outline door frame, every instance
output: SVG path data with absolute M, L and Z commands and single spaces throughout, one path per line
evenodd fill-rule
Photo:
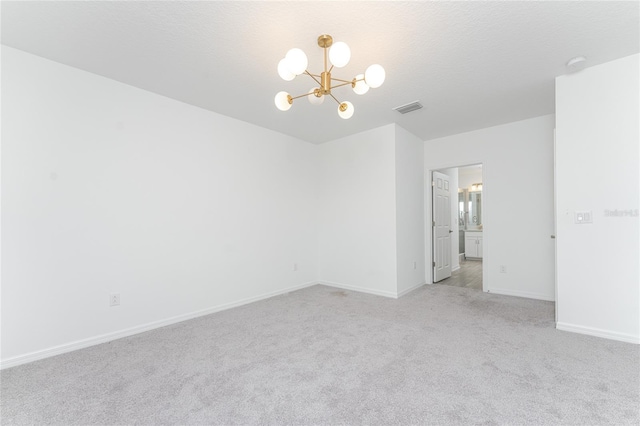
M 553 239 L 554 251 L 554 288 L 555 298 L 554 302 L 555 322 L 557 326 L 559 313 L 558 294 L 558 276 L 557 244 L 557 208 L 558 204 L 557 199 L 557 185 L 556 181 L 557 175 L 557 145 L 556 128 L 554 125 L 553 144 L 553 215 L 554 219 L 553 224 L 553 233 L 551 237 Z
M 483 258 L 482 273 L 483 277 L 482 292 L 490 292 L 489 278 L 490 256 L 489 243 L 491 234 L 490 207 L 488 216 L 486 206 L 491 204 L 489 204 L 491 190 L 490 179 L 488 182 L 486 172 L 487 168 L 485 162 L 480 160 L 460 164 L 451 163 L 438 165 L 437 167 L 433 167 L 425 168 L 425 174 L 424 178 L 425 188 L 425 204 L 424 208 L 425 214 L 425 265 L 432 265 L 433 259 L 433 228 L 432 224 L 433 198 L 432 177 L 434 171 L 451 168 L 461 168 L 476 165 L 482 165 L 483 185 L 482 195 L 483 209 L 482 213 L 483 217 Z M 425 269 L 425 282 L 428 284 L 434 284 L 434 267 L 429 267 Z M 486 226 L 486 219 L 489 218 L 489 227 Z

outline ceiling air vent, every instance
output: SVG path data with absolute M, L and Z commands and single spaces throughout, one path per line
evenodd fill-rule
M 410 103 L 393 108 L 392 109 L 401 113 L 401 114 L 405 114 L 419 109 L 423 108 L 423 106 L 419 101 L 415 101 Z

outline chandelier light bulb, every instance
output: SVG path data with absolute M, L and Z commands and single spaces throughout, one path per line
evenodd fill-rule
M 289 101 L 291 97 L 288 92 L 281 91 L 276 94 L 274 101 L 277 108 L 282 111 L 286 111 L 290 109 L 293 103 Z
M 310 103 L 314 105 L 319 105 L 323 103 L 324 101 L 324 97 L 325 96 L 321 95 L 319 97 L 314 94 L 314 92 L 320 90 L 316 87 L 309 89 L 309 94 L 307 97 Z
M 365 81 L 368 86 L 372 88 L 376 88 L 380 87 L 383 83 L 386 77 L 384 68 L 378 64 L 370 65 L 365 72 Z
M 286 81 L 290 81 L 294 79 L 297 75 L 288 70 L 287 63 L 287 62 L 286 58 L 284 58 L 279 61 L 278 66 L 278 73 L 281 78 Z
M 354 113 L 354 107 L 352 103 L 348 101 L 345 101 L 338 106 L 338 113 L 340 117 L 344 119 L 348 119 L 352 117 Z
M 355 78 L 356 82 L 354 86 L 353 84 L 353 90 L 356 94 L 361 95 L 367 93 L 370 87 L 366 83 L 364 80 L 364 74 L 359 74 L 358 76 L 357 74 Z
M 346 43 L 342 42 L 336 42 L 330 47 L 329 52 L 329 57 L 331 64 L 338 68 L 341 68 L 347 65 L 349 62 L 351 54 L 350 49 Z
M 286 64 L 289 71 L 295 75 L 299 75 L 303 73 L 307 68 L 308 64 L 308 60 L 306 55 L 301 49 L 297 48 L 293 48 L 288 51 L 285 57 Z

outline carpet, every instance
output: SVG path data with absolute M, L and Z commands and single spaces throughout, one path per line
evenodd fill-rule
M 554 326 L 554 303 L 490 294 L 463 288 L 433 285 L 423 287 L 397 300 L 319 285 L 126 338 L 1 371 L 0 415 L 3 424 L 111 425 L 116 424 L 316 425 L 452 425 L 461 424 L 516 425 L 535 424 L 616 425 L 640 423 L 640 346 L 555 330 Z

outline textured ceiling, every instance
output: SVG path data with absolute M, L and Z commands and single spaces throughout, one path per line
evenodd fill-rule
M 23 2 L 2 1 L 2 43 L 9 46 L 311 142 L 319 143 L 394 122 L 425 140 L 554 112 L 554 77 L 565 73 L 565 63 L 574 56 L 585 55 L 590 66 L 639 52 L 639 5 L 638 1 L 566 2 L 247 2 L 242 1 L 192 2 L 71 2 L 67 1 Z M 294 95 L 306 92 L 315 83 L 304 74 L 289 82 L 279 79 L 276 69 L 278 62 L 292 46 L 302 48 L 309 57 L 311 72 L 321 72 L 321 50 L 316 43 L 317 35 L 330 33 L 336 41 L 344 41 L 351 47 L 352 61 L 333 75 L 349 80 L 372 63 L 383 64 L 388 75 L 384 85 L 360 97 L 347 88 L 334 89 L 334 95 L 355 105 L 355 115 L 349 121 L 338 118 L 334 101 L 315 107 L 302 98 L 287 113 L 275 109 L 273 96 L 282 89 Z M 391 108 L 419 99 L 426 108 L 406 115 L 399 114 Z

